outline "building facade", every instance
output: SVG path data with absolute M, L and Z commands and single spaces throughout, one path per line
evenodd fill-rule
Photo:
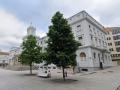
M 10 53 L 9 56 L 9 65 L 12 66 L 16 66 L 20 65 L 20 63 L 18 59 L 18 57 L 21 52 L 21 48 L 19 47 L 12 47 L 10 51 L 8 52 Z
M 69 18 L 68 17 L 68 22 L 70 25 L 72 29 L 73 35 L 74 33 L 75 40 L 76 40 L 82 44 L 76 52 L 77 58 L 76 56 L 77 65 L 77 69 L 80 71 L 89 71 L 98 69 L 104 67 L 108 67 L 112 66 L 112 61 L 110 56 L 110 52 L 107 50 L 107 46 L 106 33 L 102 30 L 105 28 L 87 13 L 88 12 L 83 11 L 79 13 Z M 39 45 L 41 46 L 43 51 L 44 51 L 47 46 L 46 42 L 48 37 L 44 37 L 40 39 Z
M 107 43 L 108 41 L 107 45 L 108 43 L 108 48 L 111 53 L 111 57 L 114 65 L 120 65 L 120 27 L 107 27 L 109 28 L 105 28 L 105 30 L 107 34 Z
M 3 66 L 4 67 L 9 64 L 9 53 L 8 52 L 4 52 L 0 51 L 0 66 Z

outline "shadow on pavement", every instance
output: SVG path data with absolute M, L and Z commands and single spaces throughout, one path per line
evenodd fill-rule
M 79 80 L 71 79 L 66 79 L 65 81 L 62 79 L 48 79 L 47 82 L 52 83 L 57 83 L 66 84 L 77 83 L 78 81 Z

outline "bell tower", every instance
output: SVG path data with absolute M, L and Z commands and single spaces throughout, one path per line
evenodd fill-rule
M 36 29 L 32 24 L 32 22 L 29 27 L 27 29 L 27 35 L 31 35 L 36 36 Z

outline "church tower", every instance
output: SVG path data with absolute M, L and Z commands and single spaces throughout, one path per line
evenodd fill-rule
M 36 36 L 36 28 L 32 26 L 32 23 L 27 29 L 27 35 L 31 35 Z

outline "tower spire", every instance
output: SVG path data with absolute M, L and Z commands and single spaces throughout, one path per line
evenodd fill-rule
M 36 36 L 36 29 L 32 24 L 32 22 L 31 22 L 29 27 L 27 29 L 27 35 L 31 35 Z

